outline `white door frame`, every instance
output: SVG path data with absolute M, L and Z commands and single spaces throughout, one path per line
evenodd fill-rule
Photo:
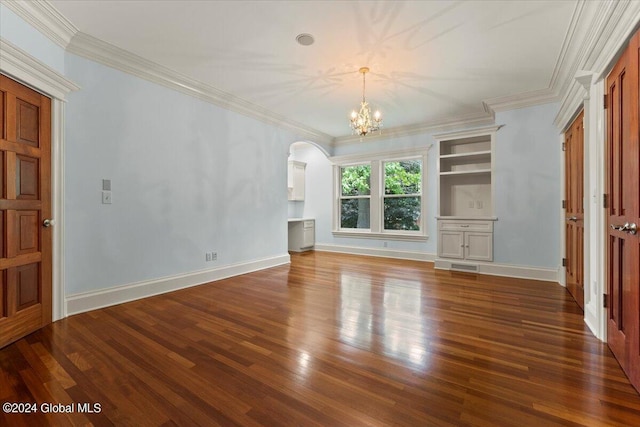
M 64 294 L 64 151 L 64 130 L 65 98 L 68 93 L 81 88 L 53 69 L 4 39 L 0 39 L 0 72 L 30 87 L 52 99 L 51 117 L 52 121 L 51 150 L 51 174 L 52 210 L 55 223 L 53 229 L 52 268 L 52 320 L 55 321 L 66 317 L 66 310 Z

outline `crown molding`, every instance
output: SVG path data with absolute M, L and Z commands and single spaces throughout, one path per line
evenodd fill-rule
M 48 96 L 63 100 L 69 92 L 78 90 L 81 88 L 58 72 L 4 39 L 0 37 L 0 71 L 4 74 L 14 77 L 26 83 L 30 86 L 31 81 L 38 82 L 38 86 L 37 91 Z
M 369 135 L 362 137 L 355 135 L 336 137 L 332 145 L 335 146 L 343 146 L 357 143 L 384 140 L 397 138 L 420 134 L 457 129 L 464 127 L 479 126 L 493 123 L 495 119 L 494 113 L 487 105 L 483 103 L 483 111 L 456 117 L 439 118 L 429 121 L 386 129 L 379 134 Z
M 552 88 L 545 88 L 547 89 L 542 89 L 518 94 L 502 97 L 493 98 L 485 101 L 485 103 L 489 108 L 495 112 L 499 112 L 503 111 L 516 109 L 559 101 L 559 97 Z
M 396 158 L 419 156 L 427 156 L 433 145 L 432 143 L 428 145 L 417 147 L 413 147 L 383 151 L 377 151 L 374 153 L 357 153 L 335 156 L 329 156 L 328 159 L 333 165 L 342 165 L 350 163 L 355 163 L 364 161 L 398 159 Z
M 110 67 L 202 100 L 266 123 L 286 129 L 295 133 L 296 137 L 310 139 L 319 143 L 331 144 L 333 137 L 300 123 L 295 122 L 256 104 L 193 79 L 113 45 L 82 32 L 78 32 L 72 39 L 67 47 L 67 51 Z
M 54 7 L 46 0 L 1 0 L 0 3 L 11 10 L 54 42 L 63 48 L 66 48 L 72 38 L 79 30 Z
M 588 22 L 582 23 L 589 29 L 588 35 L 580 47 L 578 54 L 569 68 L 573 73 L 568 80 L 562 92 L 561 105 L 554 121 L 555 127 L 562 131 L 567 125 L 584 100 L 584 83 L 574 77 L 587 72 L 593 73 L 593 83 L 605 78 L 617 59 L 633 32 L 638 26 L 640 22 L 640 2 L 632 1 L 610 1 L 595 4 L 591 7 L 597 7 L 593 12 L 593 18 Z
M 567 78 L 566 66 L 565 65 L 569 59 L 569 57 L 573 52 L 571 49 L 576 45 L 575 41 L 577 36 L 579 25 L 585 13 L 585 0 L 578 0 L 574 9 L 559 55 L 550 80 L 549 88 L 555 93 L 560 93 L 559 87 L 559 82 Z
M 473 137 L 481 135 L 492 134 L 496 132 L 505 125 L 494 125 L 483 127 L 470 129 L 459 131 L 442 133 L 438 134 L 434 134 L 433 137 L 436 141 L 441 141 L 445 140 L 466 138 Z

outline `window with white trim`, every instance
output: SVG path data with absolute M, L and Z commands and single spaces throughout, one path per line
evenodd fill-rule
M 340 158 L 333 159 L 336 164 L 334 176 L 335 181 L 334 220 L 334 234 L 352 237 L 384 238 L 403 240 L 423 240 L 427 238 L 424 213 L 426 208 L 424 189 L 426 156 L 426 150 L 419 151 L 413 150 L 412 155 L 395 156 L 381 155 L 363 162 L 362 157 Z

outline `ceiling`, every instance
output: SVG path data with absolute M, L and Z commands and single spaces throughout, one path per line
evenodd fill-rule
M 360 67 L 367 66 L 366 96 L 368 103 L 382 111 L 385 129 L 468 116 L 484 111 L 483 101 L 551 88 L 577 1 L 204 1 L 172 0 L 84 1 L 50 0 L 54 7 L 82 32 L 292 120 L 334 137 L 349 135 L 348 115 L 361 101 L 362 75 L 357 72 Z M 302 47 L 295 41 L 299 33 L 313 34 L 316 43 Z

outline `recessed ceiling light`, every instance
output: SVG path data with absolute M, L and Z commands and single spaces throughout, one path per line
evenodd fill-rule
M 296 40 L 300 45 L 307 46 L 308 46 L 314 43 L 314 39 L 312 35 L 305 33 L 301 33 L 303 34 L 299 34 L 296 38 Z

